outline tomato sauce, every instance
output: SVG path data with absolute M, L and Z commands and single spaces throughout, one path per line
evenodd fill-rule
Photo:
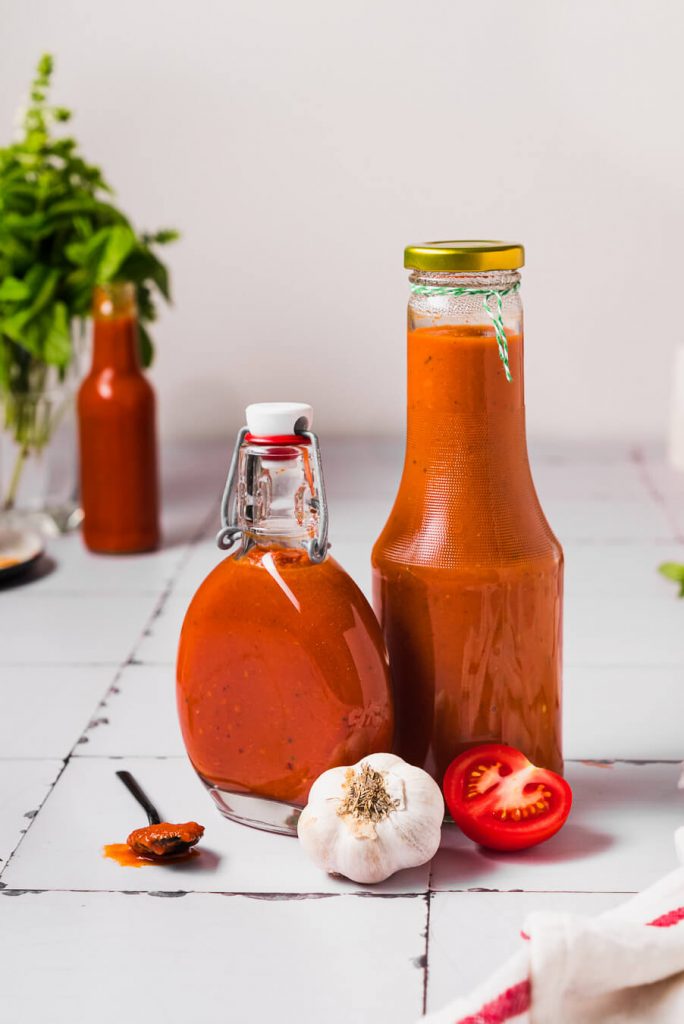
M 331 557 L 313 565 L 303 549 L 274 546 L 255 546 L 220 563 L 199 588 L 187 612 L 180 639 L 177 671 L 179 716 L 185 744 L 192 763 L 206 784 L 229 793 L 251 794 L 303 807 L 314 779 L 329 768 L 355 762 L 365 755 L 391 748 L 393 715 L 384 645 L 370 606 L 349 576 Z
M 201 851 L 193 848 L 180 855 L 158 857 L 138 855 L 127 843 L 105 844 L 102 851 L 104 857 L 113 860 L 121 866 L 138 868 L 155 864 L 176 863 L 196 858 L 201 856 Z
M 78 403 L 81 476 L 81 498 L 84 514 L 83 532 L 85 543 L 90 550 L 102 553 L 132 553 L 156 549 L 159 541 L 157 459 L 154 392 L 140 368 L 134 289 L 129 285 L 114 285 L 96 292 L 93 314 L 94 324 L 92 369 L 81 384 Z
M 151 824 L 133 831 L 127 838 L 127 843 L 132 850 L 142 856 L 151 856 L 160 857 L 171 856 L 185 852 L 199 841 L 204 833 L 204 827 L 193 821 L 180 824 L 173 824 L 166 822 Z
M 397 718 L 397 752 L 413 764 L 423 765 L 440 780 L 451 760 L 471 745 L 495 741 L 519 748 L 534 764 L 562 771 L 560 719 L 561 669 L 562 551 L 543 514 L 531 478 L 525 438 L 522 336 L 508 336 L 512 382 L 506 382 L 491 326 L 444 325 L 415 328 L 408 335 L 408 424 L 405 466 L 394 508 L 373 552 L 374 601 L 390 654 Z

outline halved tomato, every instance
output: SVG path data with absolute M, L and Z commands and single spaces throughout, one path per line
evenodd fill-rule
M 491 743 L 471 748 L 455 759 L 446 771 L 443 786 L 445 799 L 454 821 L 471 840 L 490 849 L 506 851 L 520 850 L 543 842 L 557 833 L 566 821 L 572 804 L 572 792 L 567 782 L 554 772 L 535 766 L 517 749 L 504 745 Z

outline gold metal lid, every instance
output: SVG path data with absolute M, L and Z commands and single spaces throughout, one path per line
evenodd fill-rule
M 468 273 L 487 271 L 501 271 L 518 269 L 524 265 L 524 247 L 518 243 L 488 240 L 461 240 L 457 241 L 435 241 L 406 247 L 404 253 L 404 267 L 429 272 L 445 272 Z

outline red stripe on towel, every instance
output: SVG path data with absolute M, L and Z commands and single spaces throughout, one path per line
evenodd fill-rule
M 460 1019 L 454 1024 L 501 1024 L 528 1010 L 531 1002 L 531 983 L 527 979 L 508 989 L 495 999 L 485 1005 L 475 1014 Z
M 486 1004 L 475 1014 L 460 1019 L 454 1024 L 503 1024 L 510 1019 L 527 1011 L 531 1004 L 531 985 L 528 979 L 508 989 L 495 999 Z M 684 906 L 670 911 L 649 922 L 649 926 L 658 927 L 671 927 L 684 921 Z M 521 930 L 521 937 L 528 941 L 530 936 Z
M 665 914 L 648 923 L 649 926 L 658 927 L 670 927 L 684 921 L 684 907 L 681 907 L 668 912 Z

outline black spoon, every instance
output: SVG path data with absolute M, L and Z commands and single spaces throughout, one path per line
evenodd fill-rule
M 130 772 L 124 770 L 115 772 L 147 815 L 149 826 L 132 831 L 127 840 L 127 844 L 138 856 L 159 858 L 176 857 L 186 853 L 197 843 L 204 833 L 204 827 L 193 821 L 182 824 L 172 824 L 162 821 L 157 809 Z

